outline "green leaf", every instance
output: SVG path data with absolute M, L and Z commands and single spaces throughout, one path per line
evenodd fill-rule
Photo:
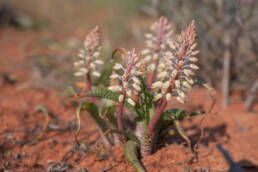
M 118 102 L 118 99 L 120 94 L 116 92 L 114 92 L 105 88 L 95 87 L 89 92 L 87 92 L 87 97 L 97 97 L 111 100 L 117 102 Z
M 186 111 L 179 109 L 171 109 L 167 110 L 164 112 L 163 113 L 162 117 L 163 115 L 166 118 L 171 118 L 175 120 L 176 119 L 181 121 L 182 120 L 185 118 L 188 118 L 194 116 L 200 115 L 206 113 L 206 111 L 194 112 L 186 113 Z
M 109 132 L 114 133 L 121 134 L 125 136 L 130 140 L 135 142 L 139 147 L 140 145 L 140 141 L 138 139 L 133 133 L 124 131 L 122 130 L 115 129 L 111 129 L 110 131 L 109 129 Z
M 139 149 L 138 145 L 134 142 L 130 140 L 128 141 L 124 144 L 124 152 L 125 156 L 130 163 L 134 166 L 137 172 L 146 172 L 146 171 L 139 158 L 138 157 L 138 149 Z
M 114 114 L 115 114 L 115 106 L 111 106 L 107 107 L 101 108 L 101 114 L 103 114 L 113 126 L 117 128 L 117 119 Z
M 88 94 L 84 97 L 96 97 L 104 99 L 108 99 L 113 101 L 118 102 L 119 96 L 120 94 L 116 92 L 114 92 L 105 88 L 95 87 L 89 92 L 86 93 Z M 140 113 L 139 109 L 136 109 L 136 107 L 140 107 L 140 106 L 137 102 L 135 106 L 133 106 L 129 103 L 127 101 L 127 97 L 124 104 L 129 111 L 138 118 L 140 117 Z
M 104 132 L 108 130 L 108 127 L 105 121 L 100 117 L 99 113 L 99 109 L 97 105 L 93 103 L 81 103 L 79 111 L 88 111 L 91 116 L 97 124 L 101 129 Z
M 167 128 L 173 124 L 174 124 L 174 119 L 178 119 L 177 116 L 182 116 L 181 113 L 182 115 L 184 111 L 183 111 L 179 109 L 170 109 L 164 112 L 163 113 L 160 118 L 155 128 L 156 131 L 161 133 Z
M 185 112 L 184 110 L 178 109 L 168 109 L 170 110 L 165 110 L 167 111 L 163 112 L 162 116 L 165 116 L 163 117 L 167 119 L 171 119 L 176 120 L 174 119 L 182 120 L 184 118 Z
M 128 103 L 127 99 L 128 100 L 126 97 L 124 104 L 127 109 L 138 119 L 141 119 L 142 115 L 141 109 L 139 108 L 140 106 L 136 101 L 135 104 L 136 102 L 135 106 L 133 106 L 129 103 Z
M 149 94 L 148 89 L 144 80 L 142 77 L 138 76 L 138 77 L 141 82 L 140 86 L 141 88 L 140 94 L 141 104 L 142 110 L 144 114 L 144 119 L 146 122 L 146 124 L 148 124 L 154 112 L 154 108 L 152 102 L 152 96 Z
M 191 145 L 191 142 L 189 138 L 186 134 L 183 128 L 180 123 L 180 121 L 184 119 L 184 118 L 188 118 L 192 116 L 200 115 L 206 113 L 205 111 L 195 112 L 186 113 L 184 110 L 178 109 L 170 109 L 163 112 L 163 113 L 160 120 L 158 121 L 157 128 L 155 129 L 160 130 L 158 131 L 162 133 L 166 128 L 167 128 L 173 124 L 174 124 L 179 134 L 186 142 L 188 146 L 189 150 L 193 151 L 192 150 Z
M 67 88 L 69 93 L 70 93 L 75 96 L 77 95 L 77 93 L 73 87 L 72 86 L 68 86 L 68 88 Z
M 201 115 L 207 113 L 206 111 L 202 111 L 198 112 L 191 112 L 184 115 L 185 117 L 189 117 Z
M 78 127 L 75 133 L 74 137 L 77 144 L 77 145 L 81 145 L 80 144 L 78 137 L 81 127 L 81 119 L 80 121 L 81 109 L 82 103 L 80 103 L 76 110 L 76 116 L 78 124 Z
M 47 108 L 43 105 L 39 105 L 36 109 L 36 111 L 40 111 L 44 113 L 44 114 L 48 114 Z
M 101 118 L 101 114 L 102 115 L 97 105 L 93 103 L 81 103 L 79 107 L 77 109 L 76 113 L 78 121 L 78 128 L 75 135 L 75 139 L 78 145 L 80 145 L 80 141 L 78 140 L 78 136 L 80 129 L 80 115 L 81 111 L 88 111 L 90 116 L 91 116 L 97 125 L 99 129 L 101 136 L 103 139 L 105 145 L 106 143 L 109 147 L 111 144 L 111 143 L 109 139 L 106 135 L 105 133 L 107 132 L 110 126 L 108 126 L 105 120 Z
M 159 118 L 159 120 L 155 130 L 159 130 L 161 132 L 167 128 L 168 127 L 174 124 L 175 119 L 176 120 L 180 121 L 184 119 L 184 118 L 188 118 L 194 116 L 200 115 L 206 113 L 206 111 L 194 112 L 186 113 L 186 111 L 179 109 L 169 109 L 162 113 L 160 120 Z
M 141 148 L 141 155 L 143 156 L 147 156 L 151 154 L 152 149 L 153 145 L 152 144 L 153 138 L 149 138 L 148 135 L 148 131 L 147 133 L 148 127 L 145 121 L 137 121 L 136 126 L 137 134 L 137 138 L 139 138 L 141 143 L 140 142 Z
M 192 151 L 191 144 L 191 142 L 185 131 L 181 125 L 179 120 L 174 120 L 174 123 L 179 134 L 186 142 L 190 151 Z
M 44 124 L 43 129 L 35 138 L 35 140 L 40 140 L 44 134 L 45 131 L 47 130 L 49 122 L 49 114 L 47 108 L 43 105 L 39 105 L 36 110 L 36 111 L 40 111 L 44 114 L 45 120 Z

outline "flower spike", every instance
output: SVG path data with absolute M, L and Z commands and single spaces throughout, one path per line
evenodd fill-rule
M 137 76 L 143 76 L 145 72 L 146 66 L 143 62 L 138 62 L 139 58 L 137 54 L 136 53 L 135 49 L 132 50 L 127 52 L 123 49 L 123 50 L 125 65 L 123 65 L 119 63 L 115 63 L 112 74 L 110 75 L 110 79 L 117 80 L 116 85 L 112 84 L 107 88 L 113 91 L 115 91 L 115 89 L 113 88 L 121 88 L 121 92 L 116 89 L 116 92 L 118 92 L 122 93 L 122 90 L 125 90 L 125 93 L 131 95 L 131 93 L 136 93 L 133 95 L 137 96 L 140 90 L 140 85 L 139 87 L 140 82 Z
M 147 48 L 142 51 L 142 55 L 145 56 L 143 60 L 147 63 L 148 63 L 148 72 L 149 70 L 148 79 L 148 87 L 151 88 L 152 84 L 154 81 L 154 74 L 155 76 L 157 66 L 162 55 L 168 46 L 169 41 L 171 38 L 173 32 L 171 23 L 164 17 L 160 17 L 160 19 L 156 22 L 151 25 L 151 33 L 149 33 L 145 35 L 146 39 L 145 43 L 146 47 Z
M 157 76 L 158 81 L 152 84 L 158 92 L 158 96 L 160 94 L 167 96 L 159 96 L 155 97 L 155 101 L 159 102 L 156 110 L 152 118 L 149 123 L 148 128 L 148 136 L 151 137 L 154 129 L 159 118 L 163 111 L 165 110 L 168 100 L 170 100 L 173 95 L 177 101 L 184 104 L 185 93 L 186 89 L 191 87 L 193 83 L 193 79 L 192 78 L 194 74 L 194 70 L 196 70 L 200 67 L 193 63 L 197 61 L 197 59 L 195 56 L 200 52 L 194 48 L 198 45 L 193 41 L 195 41 L 196 33 L 194 21 L 192 22 L 185 30 L 181 32 L 181 34 L 177 36 L 177 40 L 169 39 L 169 47 L 163 55 L 158 65 Z M 163 85 L 168 82 L 169 83 L 167 87 L 159 88 Z M 167 71 L 170 75 L 162 74 Z
M 84 49 L 80 49 L 79 52 L 78 57 L 79 57 L 78 61 L 75 62 L 74 65 L 77 69 L 77 72 L 73 75 L 78 76 L 85 76 L 86 82 L 86 86 L 88 91 L 92 90 L 91 89 L 91 78 L 90 74 L 95 77 L 100 77 L 101 73 L 97 70 L 97 66 L 102 65 L 105 63 L 103 61 L 99 59 L 100 54 L 99 50 L 100 52 L 101 47 L 99 46 L 100 42 L 100 40 L 98 26 L 96 26 L 86 37 L 84 43 Z
M 199 52 L 195 49 L 198 44 L 194 43 L 196 35 L 194 21 L 187 28 L 178 35 L 176 40 L 168 39 L 169 46 L 163 53 L 158 64 L 156 81 L 152 84 L 152 88 L 158 92 L 163 94 L 168 91 L 173 96 L 177 97 L 176 100 L 180 100 L 179 102 L 183 102 L 184 97 L 182 93 L 188 88 L 190 88 L 193 83 L 188 81 L 193 81 L 192 78 L 194 75 L 194 71 L 200 68 L 194 63 L 199 60 L 194 56 Z M 160 87 L 156 87 L 157 83 L 159 83 Z M 161 88 L 161 85 L 165 85 Z M 158 100 L 160 99 L 156 99 L 156 101 Z
M 138 62 L 139 58 L 134 49 L 130 51 L 125 51 L 125 49 L 118 49 L 114 50 L 116 51 L 121 50 L 124 56 L 123 56 L 125 63 L 125 65 L 119 64 L 121 63 L 116 63 L 113 67 L 113 71 L 110 77 L 112 81 L 111 85 L 107 88 L 113 91 L 118 92 L 120 93 L 118 106 L 117 107 L 118 129 L 123 130 L 122 118 L 124 102 L 126 97 L 130 97 L 126 101 L 133 106 L 135 106 L 135 101 L 133 97 L 138 95 L 140 90 L 140 82 L 138 78 L 136 77 L 139 75 L 144 75 L 145 70 L 144 68 L 144 64 L 140 62 Z M 114 54 L 116 52 L 113 52 L 113 56 Z

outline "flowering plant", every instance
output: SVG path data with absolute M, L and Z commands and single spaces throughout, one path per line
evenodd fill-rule
M 180 124 L 180 121 L 186 117 L 202 114 L 203 112 L 198 112 L 186 113 L 186 111 L 178 109 L 167 109 L 168 102 L 173 99 L 181 103 L 185 103 L 186 90 L 191 88 L 195 81 L 194 76 L 194 71 L 200 68 L 194 63 L 198 61 L 196 55 L 200 52 L 196 50 L 197 44 L 195 43 L 196 33 L 194 21 L 174 39 L 173 34 L 173 28 L 171 23 L 163 16 L 159 20 L 151 25 L 151 33 L 146 33 L 145 49 L 138 55 L 134 49 L 127 51 L 122 48 L 115 49 L 113 55 L 120 51 L 124 63 L 114 63 L 112 73 L 109 78 L 111 85 L 107 88 L 91 86 L 91 75 L 97 77 L 101 75 L 97 70 L 97 65 L 103 65 L 103 61 L 99 59 L 100 41 L 98 31 L 98 27 L 94 28 L 85 39 L 84 46 L 85 50 L 80 50 L 79 59 L 74 65 L 79 69 L 75 74 L 77 76 L 85 76 L 87 92 L 77 96 L 79 99 L 89 97 L 91 102 L 87 104 L 85 101 L 81 103 L 77 111 L 78 118 L 82 110 L 88 111 L 98 125 L 105 142 L 109 145 L 116 144 L 120 142 L 124 142 L 124 151 L 127 158 L 138 171 L 146 171 L 139 160 L 138 150 L 140 150 L 141 156 L 148 156 L 154 151 L 157 138 L 165 129 L 174 124 L 177 129 L 179 134 L 184 138 L 191 150 L 191 143 Z M 136 128 L 134 133 L 128 130 L 128 125 L 126 128 L 123 118 L 127 110 L 135 118 Z M 93 97 L 101 98 L 105 103 L 98 107 L 94 102 L 98 102 Z M 123 134 L 122 141 L 117 134 Z

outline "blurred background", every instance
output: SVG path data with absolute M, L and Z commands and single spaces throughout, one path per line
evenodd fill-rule
M 109 171 L 130 171 L 128 164 L 124 159 L 121 147 L 113 151 L 103 150 L 97 126 L 94 121 L 86 114 L 81 116 L 81 124 L 80 139 L 82 144 L 79 149 L 74 140 L 75 132 L 79 128 L 75 113 L 79 103 L 72 98 L 68 86 L 83 87 L 83 78 L 78 78 L 74 76 L 75 69 L 73 64 L 78 58 L 78 49 L 82 48 L 85 37 L 97 24 L 100 30 L 102 42 L 101 58 L 108 62 L 114 49 L 120 47 L 127 49 L 135 48 L 138 53 L 144 48 L 144 34 L 148 32 L 151 24 L 161 16 L 167 17 L 173 24 L 175 29 L 174 33 L 178 34 L 194 20 L 196 24 L 198 49 L 200 50 L 197 77 L 200 82 L 205 81 L 215 88 L 216 94 L 213 100 L 204 88 L 198 87 L 187 96 L 187 104 L 179 105 L 172 101 L 170 106 L 182 108 L 189 111 L 207 110 L 211 112 L 206 115 L 184 120 L 182 125 L 193 144 L 197 145 L 199 153 L 195 171 L 226 171 L 229 167 L 215 146 L 218 142 L 229 151 L 235 161 L 248 172 L 258 171 L 258 127 L 258 101 L 258 0 L 0 0 L 0 171 L 68 171 L 72 168 L 76 171 Z M 184 148 L 184 141 L 173 132 L 173 136 L 164 136 L 156 153 L 143 161 L 147 168 L 162 171 L 169 169 L 176 171 L 188 170 L 190 159 L 193 160 Z M 110 63 L 105 63 L 100 78 L 93 81 L 95 85 L 107 85 L 111 69 Z M 50 113 L 45 114 L 38 111 L 40 107 L 45 109 Z M 216 100 L 216 103 L 212 111 L 213 104 Z
M 62 0 L 0 0 L 0 68 L 5 69 L 2 77 L 11 80 L 30 80 L 35 87 L 55 88 L 59 90 L 64 90 L 75 81 L 73 65 L 77 55 L 78 50 L 82 45 L 85 36 L 95 25 L 99 25 L 102 39 L 102 58 L 109 61 L 113 49 L 117 47 L 123 47 L 127 49 L 134 48 L 139 51 L 143 48 L 144 34 L 149 30 L 150 24 L 162 15 L 166 17 L 173 23 L 177 34 L 193 20 L 196 21 L 197 28 L 199 55 L 199 64 L 201 69 L 198 74 L 198 78 L 206 81 L 222 93 L 224 99 L 223 107 L 227 107 L 229 100 L 229 95 L 235 92 L 239 93 L 238 99 L 246 102 L 246 109 L 250 110 L 252 105 L 257 99 L 256 92 L 258 85 L 257 75 L 258 71 L 258 1 L 254 0 L 216 0 L 212 1 L 204 0 L 164 0 L 160 1 L 156 0 Z M 101 78 L 94 82 L 105 84 L 105 79 L 110 72 L 110 66 L 106 65 Z M 30 70 L 30 76 L 26 75 L 26 70 Z

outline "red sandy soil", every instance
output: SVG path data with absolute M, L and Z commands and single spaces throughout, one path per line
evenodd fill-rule
M 132 167 L 126 160 L 123 155 L 123 150 L 122 146 L 109 150 L 105 150 L 101 145 L 101 139 L 99 135 L 98 130 L 92 119 L 86 115 L 82 117 L 82 129 L 79 136 L 82 141 L 82 147 L 78 149 L 74 141 L 74 135 L 77 124 L 75 116 L 75 102 L 64 96 L 60 96 L 56 90 L 35 87 L 35 82 L 39 82 L 32 76 L 33 70 L 29 56 L 35 42 L 35 36 L 28 33 L 4 30 L 0 32 L 0 73 L 1 77 L 0 88 L 0 171 L 11 171 L 15 172 L 24 171 L 64 171 L 88 171 L 94 172 L 115 171 L 135 171 Z M 204 132 L 204 136 L 199 145 L 198 151 L 198 160 L 188 163 L 191 156 L 183 140 L 178 136 L 167 136 L 160 141 L 159 148 L 153 155 L 141 160 L 149 172 L 153 172 L 157 171 L 164 172 L 176 172 L 187 171 L 192 168 L 195 171 L 218 172 L 227 171 L 229 167 L 222 155 L 215 146 L 218 142 L 229 152 L 234 161 L 238 163 L 247 171 L 258 171 L 258 105 L 253 108 L 254 112 L 245 112 L 243 104 L 240 100 L 239 96 L 235 94 L 229 107 L 225 110 L 221 109 L 221 96 L 217 94 L 217 102 L 211 114 L 207 114 L 201 125 Z M 189 110 L 193 110 L 208 109 L 212 101 L 204 89 L 196 89 L 190 94 L 189 105 L 184 107 Z M 194 145 L 199 139 L 201 134 L 200 129 L 200 122 L 204 115 L 184 120 L 182 124 Z M 40 140 L 35 139 L 37 135 L 41 133 L 44 125 L 44 116 L 41 112 L 37 112 L 36 108 L 42 104 L 45 106 L 49 112 L 50 120 L 48 129 Z M 171 108 L 175 105 L 171 101 Z M 23 44 L 27 47 L 25 51 Z M 16 76 L 17 80 L 11 77 Z

